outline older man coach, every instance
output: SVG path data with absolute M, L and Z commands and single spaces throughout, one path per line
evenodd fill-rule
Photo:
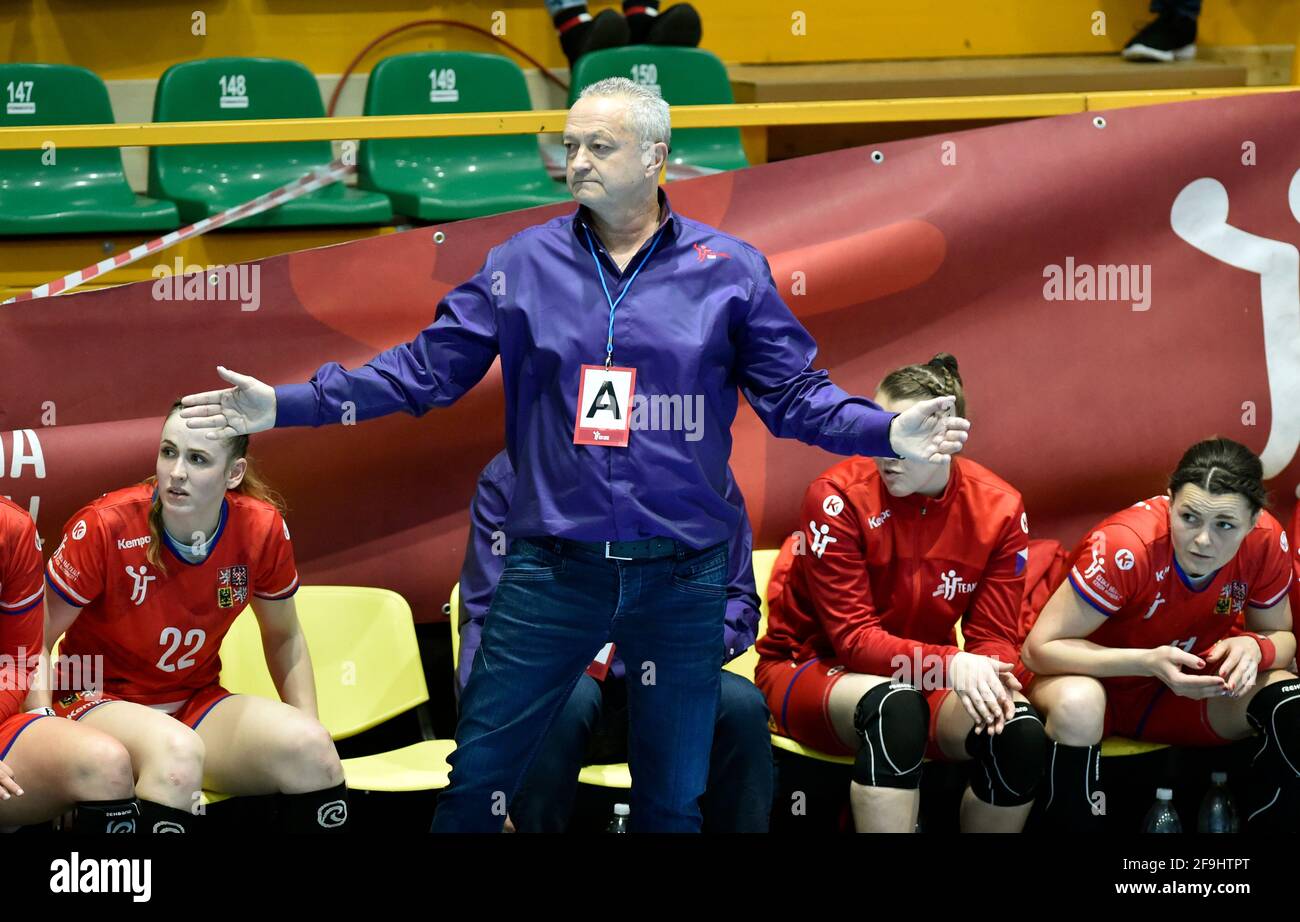
M 462 700 L 449 786 L 440 796 L 433 831 L 496 831 L 553 718 L 597 652 L 612 639 L 628 669 L 629 761 L 635 780 L 630 820 L 635 831 L 697 831 L 718 701 L 727 577 L 727 544 L 741 513 L 724 498 L 738 388 L 771 432 L 839 453 L 945 461 L 965 443 L 970 423 L 953 415 L 952 397 L 922 402 L 897 417 L 836 387 L 814 364 L 817 346 L 781 300 L 763 254 L 738 238 L 674 213 L 657 182 L 671 142 L 668 105 L 657 93 L 621 77 L 587 86 L 568 114 L 564 135 L 568 187 L 579 205 L 575 212 L 526 229 L 491 249 L 480 271 L 440 301 L 432 326 L 355 370 L 326 363 L 308 383 L 275 387 L 220 367 L 231 388 L 185 397 L 187 423 L 218 439 L 278 427 L 340 422 L 347 401 L 358 421 L 398 411 L 416 414 L 452 403 L 480 380 L 499 353 L 505 393 L 506 446 L 518 479 L 505 530 L 512 543 Z M 627 425 L 634 399 L 651 395 L 694 400 L 704 408 L 703 427 L 687 432 Z

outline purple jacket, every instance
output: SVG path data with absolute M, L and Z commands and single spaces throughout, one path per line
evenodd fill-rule
M 504 527 L 509 538 L 546 535 L 593 541 L 671 537 L 697 549 L 730 539 L 741 525 L 741 508 L 725 487 L 739 390 L 773 434 L 802 440 L 838 454 L 895 457 L 888 438 L 892 414 L 833 385 L 824 370 L 815 370 L 816 344 L 782 300 L 763 254 L 735 236 L 673 213 L 660 189 L 662 236 L 616 310 L 613 364 L 636 368 L 636 396 L 659 401 L 656 424 L 633 430 L 628 448 L 573 445 L 580 365 L 604 363 L 610 310 L 601 279 L 617 299 L 654 242 L 652 237 L 621 273 L 593 232 L 587 237 L 585 208 L 524 230 L 489 251 L 480 271 L 440 301 L 434 321 L 411 342 L 394 347 L 353 371 L 332 362 L 321 367 L 310 382 L 277 387 L 277 427 L 341 422 L 347 402 L 357 422 L 401 410 L 416 415 L 452 403 L 477 383 L 500 355 L 505 399 L 505 446 L 519 480 Z
M 470 507 L 470 529 L 465 560 L 460 577 L 460 610 L 451 614 L 458 619 L 461 647 L 457 671 L 458 693 L 466 683 L 480 639 L 481 630 L 505 562 L 505 554 L 493 554 L 493 546 L 506 520 L 516 479 L 505 451 L 493 458 L 480 474 L 476 493 Z M 760 616 L 760 600 L 756 591 L 752 567 L 752 534 L 742 495 L 728 467 L 727 474 L 727 499 L 741 508 L 741 524 L 729 541 L 729 578 L 724 628 L 725 662 L 739 655 L 755 642 Z M 621 678 L 625 673 L 624 666 L 616 653 L 611 666 L 612 674 Z

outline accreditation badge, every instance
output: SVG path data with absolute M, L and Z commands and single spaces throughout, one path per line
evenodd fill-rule
M 630 436 L 630 416 L 636 373 L 635 368 L 584 364 L 580 370 L 580 381 L 573 444 L 613 447 L 627 447 Z

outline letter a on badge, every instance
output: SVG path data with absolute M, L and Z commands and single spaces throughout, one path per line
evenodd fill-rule
M 630 437 L 629 413 L 634 393 L 636 372 L 634 368 L 585 364 L 581 366 L 574 435 L 574 444 L 613 447 L 626 447 Z
M 601 384 L 596 397 L 586 415 L 586 419 L 592 419 L 598 410 L 610 410 L 613 414 L 615 420 L 621 419 L 622 415 L 612 381 L 606 380 Z

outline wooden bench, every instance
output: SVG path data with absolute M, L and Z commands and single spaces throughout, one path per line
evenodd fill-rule
M 1282 46 L 1280 51 L 1252 57 L 1234 54 L 1162 65 L 1127 62 L 1117 54 L 887 61 L 830 62 L 760 65 L 732 65 L 728 68 L 736 103 L 794 102 L 859 99 L 914 98 L 1049 93 L 1158 90 L 1240 86 L 1288 82 L 1291 46 Z M 859 125 L 816 125 L 744 128 L 745 144 L 753 162 L 773 161 L 837 149 L 985 126 L 1007 120 L 941 121 Z

